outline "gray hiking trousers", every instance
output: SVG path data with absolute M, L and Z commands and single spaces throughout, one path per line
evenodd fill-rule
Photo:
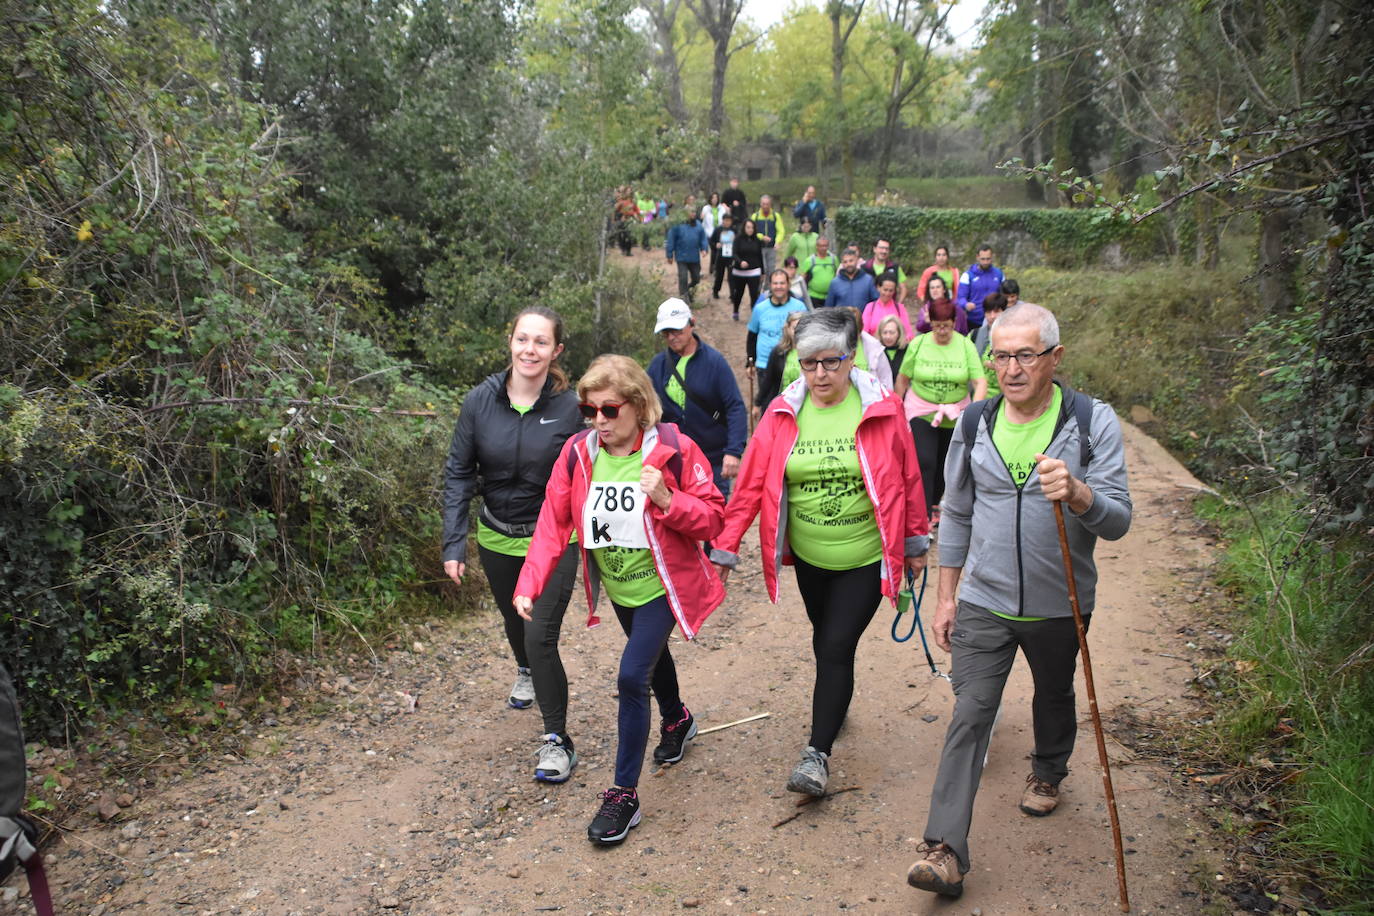
M 1076 737 L 1077 725 L 1073 679 L 1078 645 L 1073 618 L 1055 618 L 1039 621 L 1015 621 L 1000 617 L 985 609 L 960 600 L 951 637 L 951 678 L 956 700 L 933 789 L 924 840 L 945 843 L 956 853 L 962 873 L 970 869 L 968 837 L 974 801 L 1002 693 L 1018 648 L 1024 653 L 1034 681 L 1032 769 L 1037 778 L 1055 786 L 1065 777 Z
M 26 763 L 19 708 L 10 675 L 4 666 L 0 664 L 0 817 L 8 817 L 22 812 L 25 800 Z

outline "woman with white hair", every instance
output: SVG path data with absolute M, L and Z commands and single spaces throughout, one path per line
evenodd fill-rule
M 859 344 L 858 326 L 848 309 L 810 311 L 799 318 L 795 338 L 802 378 L 770 403 L 743 457 L 739 483 L 711 555 L 724 581 L 738 562 L 739 544 L 756 515 L 761 518 L 759 535 L 765 579 L 771 601 L 777 603 L 779 564 L 791 560 L 811 625 L 816 667 L 810 739 L 787 783 L 788 790 L 816 796 L 825 794 L 832 745 L 844 720 L 853 693 L 855 656 L 859 640 L 884 596 L 896 600 L 905 568 L 916 572 L 924 567 L 929 534 L 917 461 L 901 402 L 868 373 L 853 366 Z

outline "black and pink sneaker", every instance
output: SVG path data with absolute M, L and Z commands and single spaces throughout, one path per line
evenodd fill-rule
M 602 802 L 601 807 L 587 829 L 589 841 L 603 845 L 616 845 L 623 842 L 632 828 L 638 825 L 641 819 L 640 805 L 635 790 L 613 787 L 598 795 Z
M 660 730 L 662 739 L 653 752 L 653 758 L 656 764 L 677 763 L 684 757 L 687 743 L 697 735 L 698 728 L 693 716 L 684 704 L 682 708 L 681 718 L 673 722 L 663 720 Z

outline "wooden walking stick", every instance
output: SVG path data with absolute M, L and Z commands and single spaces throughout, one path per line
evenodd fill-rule
M 1122 837 L 1111 778 L 1108 758 L 1096 696 L 1086 633 L 1080 609 L 1064 517 L 1062 501 L 1054 501 L 1053 504 L 1066 577 L 1071 608 L 1075 623 L 1092 720 L 1095 734 L 1114 843 L 1120 908 L 1124 913 L 1130 910 L 1125 873 Z

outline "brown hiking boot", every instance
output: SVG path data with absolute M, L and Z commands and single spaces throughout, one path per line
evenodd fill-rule
M 1023 793 L 1019 806 L 1021 811 L 1031 816 L 1042 817 L 1049 815 L 1055 810 L 1059 802 L 1059 790 L 1057 785 L 1052 785 L 1039 779 L 1033 773 L 1027 777 L 1027 786 Z
M 956 856 L 951 848 L 942 842 L 934 844 L 926 842 L 918 846 L 918 852 L 923 852 L 924 856 L 910 867 L 907 878 L 909 884 L 916 888 L 952 898 L 959 898 L 963 892 L 963 876 L 959 870 L 959 864 Z

